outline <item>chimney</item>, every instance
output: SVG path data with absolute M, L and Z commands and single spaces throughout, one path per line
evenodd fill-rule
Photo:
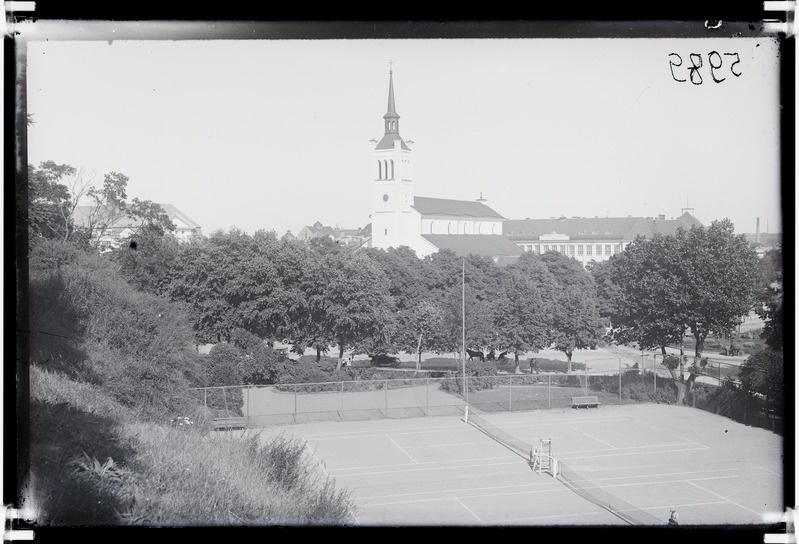
M 760 220 L 759 216 L 756 220 L 756 224 L 755 243 L 759 245 L 760 225 Z

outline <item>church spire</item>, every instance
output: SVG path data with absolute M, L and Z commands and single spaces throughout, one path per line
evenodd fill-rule
M 393 81 L 393 70 L 392 63 L 390 63 L 389 80 L 389 86 L 387 112 L 383 117 L 384 118 L 385 132 L 383 137 L 375 148 L 376 150 L 393 149 L 396 141 L 404 151 L 410 150 L 399 134 L 399 116 L 396 111 L 394 90 Z
M 398 124 L 399 116 L 396 111 L 393 84 L 393 71 L 392 62 L 390 62 L 390 72 L 388 101 L 387 112 L 384 116 L 385 126 L 385 134 L 399 134 Z

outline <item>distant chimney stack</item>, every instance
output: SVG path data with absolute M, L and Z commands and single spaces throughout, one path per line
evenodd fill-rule
M 658 216 L 658 220 L 661 221 L 665 221 L 665 214 L 659 214 Z
M 760 220 L 759 216 L 756 220 L 756 224 L 755 243 L 759 245 L 760 229 Z

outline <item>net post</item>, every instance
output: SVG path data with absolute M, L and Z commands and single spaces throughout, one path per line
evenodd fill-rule
M 621 358 L 618 359 L 619 365 L 619 389 L 618 387 L 619 393 L 619 401 L 620 405 L 622 402 L 622 375 Z
M 384 399 L 385 397 L 385 404 L 386 416 L 387 418 L 389 413 L 388 410 L 388 380 L 385 380 L 384 386 L 385 392 Z
M 341 384 L 340 392 L 341 394 L 341 410 L 343 413 L 344 407 L 344 381 L 342 381 Z
M 552 373 L 548 374 L 548 401 L 547 408 L 551 410 L 551 400 L 552 374 L 550 374 Z

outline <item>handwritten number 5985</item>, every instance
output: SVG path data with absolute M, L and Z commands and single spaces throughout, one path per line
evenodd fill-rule
M 682 56 L 677 53 L 669 53 L 669 64 L 672 77 L 675 81 L 680 83 L 689 81 L 694 85 L 700 85 L 705 81 L 702 75 L 702 71 L 705 66 L 702 54 L 698 53 L 690 53 L 688 58 L 690 65 L 684 65 Z M 712 79 L 716 83 L 721 83 L 729 78 L 723 76 L 725 65 L 728 66 L 729 72 L 734 76 L 739 78 L 742 74 L 741 69 L 736 69 L 736 65 L 740 63 L 740 57 L 738 53 L 725 53 L 721 54 L 716 51 L 712 51 L 707 54 L 707 62 L 708 70 Z M 736 59 L 731 63 L 725 63 L 724 57 L 733 57 Z

